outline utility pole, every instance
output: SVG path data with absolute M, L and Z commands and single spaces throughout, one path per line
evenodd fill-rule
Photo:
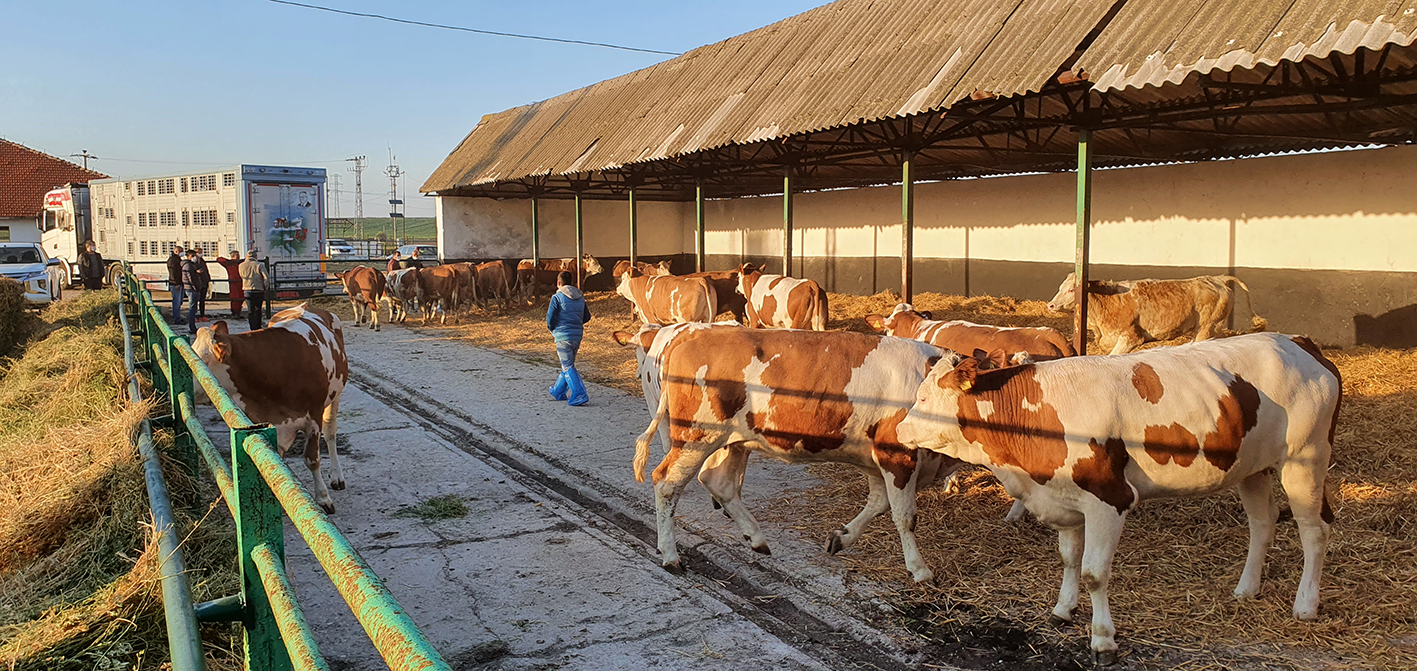
M 328 178 L 328 182 L 326 192 L 327 199 L 326 208 L 330 218 L 340 218 L 339 198 L 341 194 L 340 183 L 340 178 L 338 174 L 331 174 Z
M 401 233 L 398 225 L 403 222 L 405 218 L 402 211 L 403 205 L 403 200 L 399 198 L 398 183 L 399 178 L 405 174 L 395 162 L 395 158 L 390 147 L 389 158 L 389 164 L 384 173 L 390 177 L 391 183 L 389 198 L 391 226 L 397 234 L 398 244 L 402 245 L 406 236 L 406 223 Z
M 363 239 L 363 226 L 362 222 L 363 214 L 362 187 L 362 172 L 366 168 L 367 160 L 366 156 L 361 155 L 346 159 L 347 162 L 353 162 L 354 166 L 349 170 L 354 173 L 356 178 L 355 191 L 355 208 L 356 228 L 355 237 Z
M 82 157 L 83 161 L 83 166 L 86 171 L 88 168 L 88 161 L 91 159 L 98 159 L 98 157 L 89 153 L 87 149 L 83 149 L 81 153 L 75 154 L 71 154 L 70 157 Z

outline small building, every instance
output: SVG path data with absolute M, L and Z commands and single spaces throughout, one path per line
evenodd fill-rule
M 87 169 L 65 160 L 0 138 L 0 243 L 10 241 L 41 242 L 40 218 L 44 210 L 46 192 L 70 183 L 85 183 L 92 180 L 108 178 L 104 174 Z

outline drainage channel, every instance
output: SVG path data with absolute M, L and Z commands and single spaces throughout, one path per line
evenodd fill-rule
M 735 560 L 730 550 L 709 541 L 692 544 L 684 533 L 680 550 L 689 580 L 696 579 L 741 616 L 832 669 L 918 669 L 921 659 L 903 649 L 893 638 L 855 615 L 835 609 L 826 612 L 820 604 L 810 605 L 813 597 L 793 586 L 794 577 L 763 565 Z M 525 486 L 558 499 L 592 525 L 605 531 L 606 524 L 619 532 L 619 540 L 656 563 L 656 530 L 646 519 L 653 519 L 653 510 L 641 502 L 624 499 L 612 486 L 543 454 L 528 445 L 388 377 L 351 361 L 351 381 L 379 401 L 406 414 L 410 419 L 460 449 L 505 473 Z

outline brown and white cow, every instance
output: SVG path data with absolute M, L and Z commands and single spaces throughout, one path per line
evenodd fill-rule
M 735 269 L 727 271 L 710 271 L 687 274 L 682 276 L 689 278 L 705 278 L 714 289 L 717 297 L 718 304 L 716 316 L 726 313 L 731 313 L 737 322 L 743 323 L 746 315 L 746 299 L 743 294 L 738 292 L 738 273 Z
M 464 311 L 469 311 L 474 303 L 477 303 L 479 298 L 476 265 L 466 262 L 445 264 L 445 266 L 452 269 L 457 279 L 457 289 L 459 306 Z
M 717 311 L 717 296 L 713 287 L 704 278 L 688 278 L 672 276 L 643 276 L 631 271 L 620 277 L 617 293 L 631 302 L 635 313 L 645 323 L 667 324 L 687 322 L 711 322 Z
M 661 393 L 649 427 L 637 441 L 634 462 L 635 477 L 642 482 L 652 439 L 667 422 L 667 454 L 654 472 L 659 547 L 664 567 L 678 571 L 679 561 L 674 536 L 674 511 L 685 485 L 696 474 L 758 552 L 767 552 L 766 540 L 738 496 L 746 460 L 750 451 L 761 451 L 788 462 L 829 462 L 855 465 L 867 476 L 871 492 L 862 512 L 826 540 L 828 553 L 853 545 L 871 519 L 890 508 L 900 537 L 907 567 L 915 581 L 929 580 L 933 574 L 920 556 L 914 535 L 916 488 L 933 480 L 945 461 L 953 471 L 961 462 L 918 458 L 917 450 L 900 447 L 894 428 L 906 415 L 917 387 L 934 361 L 959 356 L 916 341 L 855 333 L 749 329 L 726 325 L 694 325 L 664 329 L 651 325 L 640 330 L 640 348 L 661 350 L 658 360 Z M 710 468 L 700 470 L 711 455 L 725 449 Z M 672 339 L 661 344 L 655 330 Z
M 343 490 L 346 486 L 337 453 L 337 419 L 340 395 L 350 376 L 340 320 L 333 314 L 303 304 L 277 313 L 265 329 L 231 334 L 224 320 L 199 330 L 191 347 L 239 408 L 254 422 L 271 424 L 277 429 L 277 448 L 283 456 L 299 435 L 304 435 L 304 462 L 312 474 L 314 498 L 328 514 L 336 511 L 321 474 L 319 441 L 323 432 L 330 463 L 330 489 Z
M 514 297 L 517 275 L 515 264 L 511 261 L 495 260 L 476 265 L 476 293 L 473 297 L 486 311 L 494 300 L 499 304 L 500 309 L 505 310 L 509 308 Z
M 341 281 L 350 300 L 357 326 L 369 321 L 373 330 L 380 331 L 379 304 L 386 290 L 386 279 L 383 274 L 372 268 L 360 264 L 336 275 Z
M 455 324 L 458 317 L 460 280 L 456 269 L 446 264 L 418 269 L 416 277 L 419 286 L 420 304 L 424 324 L 436 310 L 441 312 L 440 325 L 445 324 L 449 314 L 453 314 Z
M 874 314 L 865 316 L 865 321 L 874 329 L 899 337 L 911 338 L 964 354 L 980 350 L 987 352 L 1002 350 L 1007 360 L 1020 353 L 1027 353 L 1032 361 L 1045 361 L 1075 355 L 1075 351 L 1064 335 L 1049 327 L 1004 327 L 985 325 L 960 320 L 948 321 L 935 321 L 928 312 L 918 312 L 909 304 L 902 303 L 896 306 L 891 314 L 886 316 Z
M 825 330 L 829 315 L 826 292 L 813 280 L 766 274 L 751 264 L 744 264 L 738 269 L 739 279 L 737 291 L 746 298 L 747 325 L 753 328 L 779 328 Z
M 632 266 L 628 260 L 617 261 L 612 271 L 612 277 L 618 282 L 621 277 L 632 267 L 640 273 L 647 276 L 668 276 L 673 274 L 670 270 L 671 266 L 671 262 L 667 259 L 656 264 L 652 264 L 641 261 L 637 262 Z
M 1201 276 L 1182 280 L 1140 280 L 1115 282 L 1091 280 L 1088 289 L 1088 329 L 1097 333 L 1102 348 L 1115 355 L 1126 353 L 1147 342 L 1170 339 L 1194 332 L 1193 343 L 1217 337 L 1230 317 L 1233 305 L 1233 284 L 1245 289 L 1248 301 L 1249 289 L 1241 280 L 1231 276 Z M 1072 312 L 1076 305 L 1076 273 L 1068 273 L 1047 308 L 1056 312 Z M 1253 319 L 1254 330 L 1264 330 L 1266 321 L 1256 315 Z
M 387 272 L 386 277 L 386 287 L 384 299 L 388 304 L 390 314 L 389 321 L 393 323 L 405 321 L 410 311 L 416 308 L 420 295 L 416 268 L 409 268 Z
M 539 267 L 530 259 L 522 259 L 516 266 L 518 283 L 524 293 L 529 296 L 541 288 L 546 287 L 555 290 L 557 273 L 564 271 L 576 274 L 578 264 L 575 258 L 561 258 L 559 259 L 541 259 Z M 584 270 L 582 278 L 588 278 L 603 272 L 603 268 L 597 259 L 589 254 L 583 254 L 580 265 Z
M 1249 520 L 1251 535 L 1247 560 L 1234 594 L 1241 599 L 1256 596 L 1279 510 L 1269 494 L 1276 471 L 1288 497 L 1304 551 L 1304 566 L 1292 612 L 1298 619 L 1317 617 L 1320 577 L 1332 515 L 1323 489 L 1341 400 L 1341 380 L 1337 369 L 1308 338 L 1265 333 L 1232 337 L 1114 357 L 1074 357 L 980 373 L 973 359 L 937 364 L 919 387 L 917 402 L 896 431 L 900 443 L 988 467 L 1013 497 L 1020 499 L 1040 521 L 1058 530 L 1065 572 L 1053 619 L 1071 620 L 1082 584 L 1092 599 L 1092 647 L 1099 663 L 1111 663 L 1117 651 L 1107 597 L 1111 563 L 1128 512 L 1147 499 L 1203 496 L 1237 487 Z

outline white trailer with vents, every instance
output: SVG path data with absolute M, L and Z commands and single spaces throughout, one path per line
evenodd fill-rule
M 325 278 L 321 264 L 325 235 L 325 169 L 317 168 L 242 164 L 231 168 L 133 180 L 106 179 L 89 182 L 93 236 L 104 259 L 124 259 L 134 263 L 141 276 L 150 279 L 166 279 L 165 261 L 175 246 L 201 249 L 207 261 L 239 251 L 243 257 L 253 254 L 274 264 L 280 283 L 280 297 L 318 293 L 324 290 Z M 212 262 L 215 290 L 225 292 L 225 274 Z

